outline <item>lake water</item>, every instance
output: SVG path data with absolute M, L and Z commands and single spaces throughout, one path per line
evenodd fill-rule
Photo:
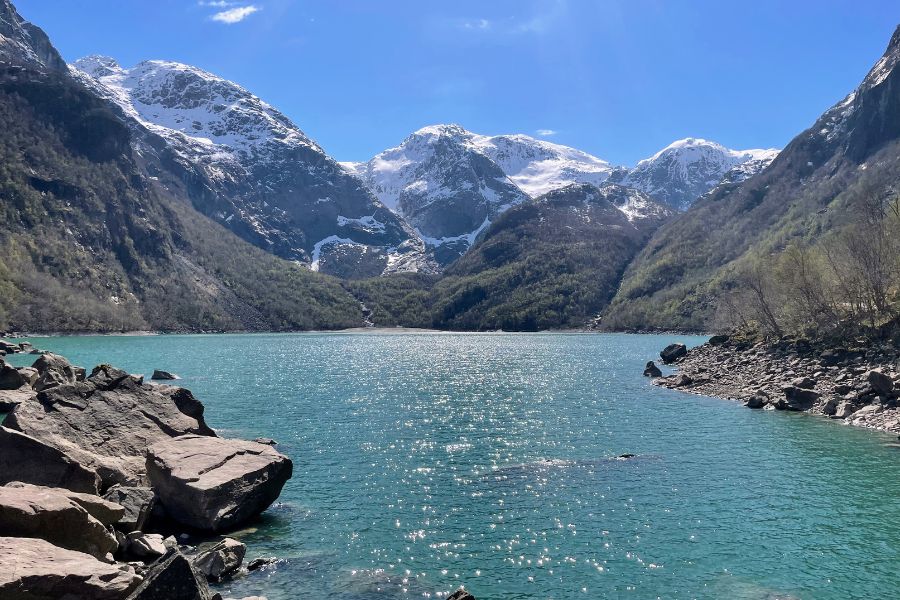
M 147 376 L 155 367 L 175 371 L 206 405 L 208 422 L 224 436 L 273 437 L 296 468 L 279 501 L 252 527 L 235 535 L 249 545 L 248 558 L 277 555 L 281 562 L 220 588 L 225 596 L 264 595 L 270 600 L 442 598 L 463 583 L 480 600 L 598 598 L 844 599 L 896 597 L 900 590 L 900 450 L 887 445 L 893 438 L 808 416 L 746 410 L 735 403 L 655 388 L 641 375 L 644 363 L 675 338 L 671 336 L 526 334 L 359 334 L 326 334 L 46 338 L 33 341 L 87 367 L 104 361 Z M 626 452 L 638 455 L 629 461 L 614 458 Z M 16 365 L 34 358 L 16 356 Z M 703 339 L 680 337 L 689 344 Z

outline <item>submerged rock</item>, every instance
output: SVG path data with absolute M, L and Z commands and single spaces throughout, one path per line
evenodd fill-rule
M 660 353 L 660 357 L 665 364 L 669 364 L 686 355 L 687 353 L 687 349 L 685 345 L 680 343 L 674 343 L 665 347 Z
M 269 446 L 246 441 L 191 435 L 186 435 L 156 443 L 148 449 L 146 469 L 150 480 L 169 516 L 180 523 L 198 529 L 218 532 L 233 528 L 264 511 L 278 496 L 284 484 L 292 475 L 292 462 Z
M 464 588 L 460 588 L 446 599 L 448 600 L 476 600 L 475 597 L 468 592 Z
M 118 548 L 118 542 L 106 527 L 110 516 L 118 517 L 113 506 L 102 507 L 86 498 L 72 497 L 73 492 L 24 484 L 13 484 L 0 488 L 0 531 L 5 535 L 24 538 L 40 538 L 62 548 L 86 553 L 98 558 L 103 558 Z M 99 502 L 104 502 L 99 498 L 95 498 Z
M 88 554 L 58 547 L 42 539 L 32 538 L 0 537 L 0 597 L 19 600 L 77 599 L 106 600 L 120 600 L 140 581 L 132 568 L 126 565 L 110 564 L 100 561 Z

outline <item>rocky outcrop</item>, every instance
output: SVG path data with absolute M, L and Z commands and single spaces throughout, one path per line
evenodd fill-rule
M 685 345 L 680 343 L 674 343 L 665 347 L 660 353 L 660 357 L 664 364 L 670 364 L 687 354 L 687 349 Z
M 40 391 L 58 386 L 76 382 L 78 371 L 68 360 L 61 356 L 51 353 L 47 353 L 40 356 L 31 367 L 38 371 L 38 377 L 33 387 L 36 391 Z
M 237 571 L 243 562 L 246 552 L 246 546 L 240 542 L 231 538 L 224 538 L 211 547 L 200 552 L 193 562 L 195 568 L 202 574 L 212 581 L 219 581 Z
M 292 475 L 292 462 L 269 446 L 251 442 L 193 435 L 185 435 L 156 443 L 148 449 L 146 468 L 150 481 L 167 513 L 178 522 L 197 529 L 218 532 L 238 526 L 265 510 L 278 496 L 284 484 Z
M 0 426 L 0 486 L 15 481 L 51 487 L 63 488 L 77 492 L 95 493 L 99 490 L 100 479 L 98 474 L 57 448 L 17 431 Z
M 27 384 L 25 377 L 19 370 L 9 365 L 0 358 L 0 390 L 15 390 Z
M 0 390 L 0 412 L 9 412 L 13 410 L 23 402 L 35 396 L 35 392 L 28 386 L 13 390 Z
M 0 598 L 22 600 L 77 599 L 106 600 L 120 600 L 139 582 L 139 578 L 130 566 L 102 562 L 88 554 L 58 547 L 42 539 L 9 537 L 0 537 Z
M 203 420 L 203 407 L 188 390 L 143 384 L 142 379 L 105 365 L 95 368 L 85 381 L 61 385 L 39 392 L 34 399 L 20 404 L 7 418 L 5 424 L 65 453 L 79 463 L 98 472 L 104 488 L 116 484 L 140 485 L 146 481 L 144 456 L 147 448 L 154 443 L 184 434 L 215 435 Z M 44 373 L 57 371 L 65 373 L 65 367 L 55 368 L 55 355 L 44 355 L 35 365 L 51 356 L 45 363 Z
M 900 349 L 889 344 L 882 346 L 874 344 L 849 348 L 824 347 L 804 340 L 785 340 L 770 344 L 746 342 L 732 337 L 714 344 L 709 343 L 692 349 L 677 362 L 679 373 L 675 376 L 655 379 L 654 384 L 699 394 L 742 400 L 748 408 L 807 412 L 842 420 L 849 424 L 900 433 L 900 373 Z
M 95 502 L 87 498 L 78 498 L 83 495 L 58 489 L 20 484 L 11 484 L 0 488 L 0 531 L 4 536 L 42 539 L 62 548 L 86 553 L 98 558 L 103 559 L 118 548 L 118 542 L 106 526 L 122 514 L 121 506 L 117 512 L 114 505 L 102 506 L 103 501 L 97 497 Z
M 126 600 L 213 600 L 213 595 L 210 591 L 206 582 L 192 567 L 190 562 L 180 551 L 172 549 L 153 566 L 142 583 L 128 596 Z

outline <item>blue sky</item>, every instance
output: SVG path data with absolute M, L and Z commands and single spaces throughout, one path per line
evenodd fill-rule
M 24 17 L 43 27 L 68 61 L 93 53 L 112 55 L 125 66 L 153 57 L 190 63 L 237 82 L 280 109 L 338 160 L 361 160 L 398 143 L 412 131 L 428 124 L 454 122 L 481 134 L 525 133 L 580 148 L 614 163 L 629 165 L 682 137 L 705 137 L 734 148 L 781 147 L 815 120 L 818 115 L 853 89 L 881 54 L 900 18 L 897 1 L 834 2 L 830 1 L 584 0 L 403 1 L 345 0 L 206 0 L 13 0 Z

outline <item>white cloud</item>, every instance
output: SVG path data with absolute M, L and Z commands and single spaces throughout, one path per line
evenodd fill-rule
M 556 130 L 548 129 L 539 129 L 535 131 L 536 134 L 543 137 L 547 137 L 555 135 L 558 133 Z
M 260 8 L 254 5 L 248 5 L 229 9 L 213 14 L 211 19 L 215 21 L 227 24 L 234 24 L 243 20 L 254 13 L 258 12 Z
M 462 28 L 468 30 L 487 30 L 491 28 L 491 21 L 481 18 L 479 19 L 467 20 L 462 23 Z

